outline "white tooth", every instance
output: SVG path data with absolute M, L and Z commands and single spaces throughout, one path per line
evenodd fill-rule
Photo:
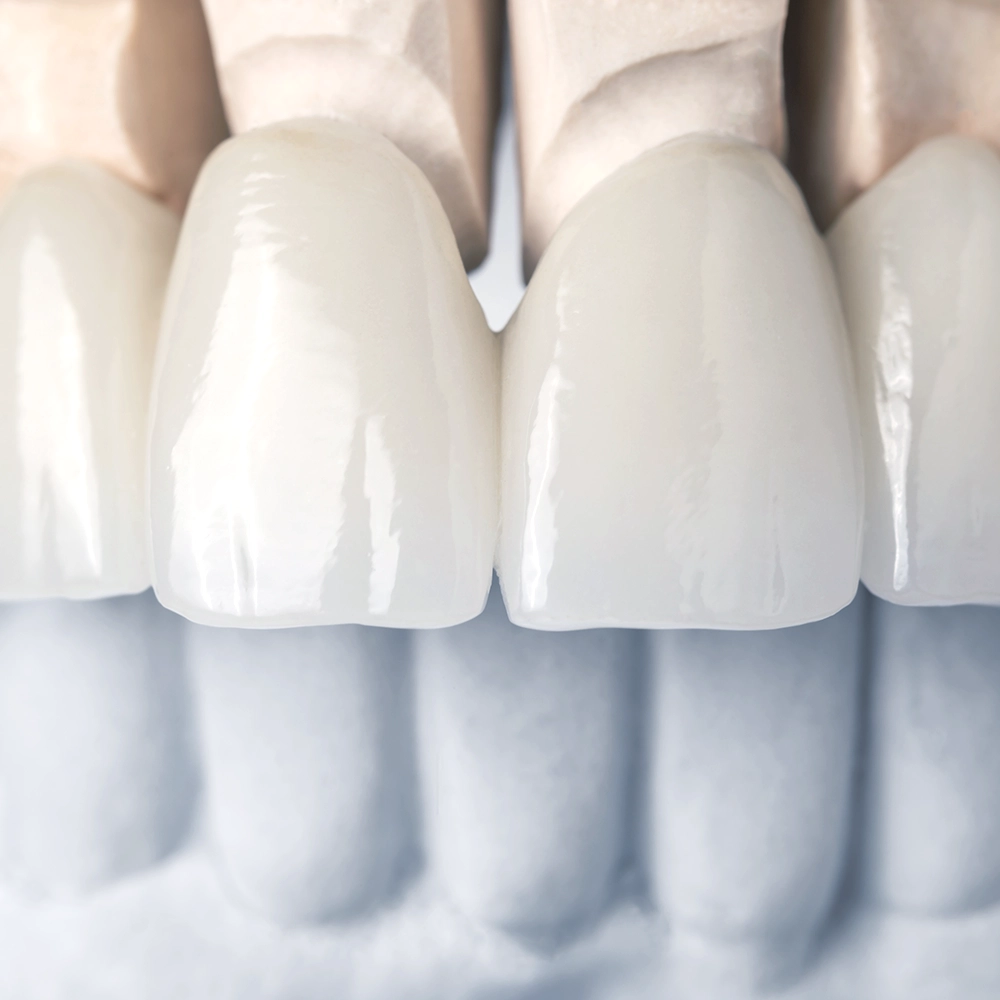
M 62 163 L 21 180 L 0 208 L 0 491 L 0 598 L 95 597 L 143 591 L 150 584 L 145 549 L 146 519 L 145 487 L 146 419 L 156 327 L 178 226 L 173 214 L 97 167 Z
M 495 0 L 405 0 L 374 4 L 369 0 L 340 0 L 336 3 L 290 3 L 285 0 L 205 0 L 229 119 L 237 132 L 275 122 L 314 116 L 347 120 L 387 136 L 422 169 L 435 188 L 454 229 L 461 253 L 469 266 L 477 264 L 486 252 L 492 136 L 496 108 L 501 4 Z
M 188 645 L 200 716 L 210 835 L 226 877 L 242 900 L 276 920 L 291 924 L 349 916 L 378 903 L 395 884 L 413 840 L 410 693 L 405 634 L 355 626 L 249 632 L 245 630 L 190 628 Z
M 0 608 L 0 772 L 5 793 L 2 861 L 28 890 L 64 894 L 90 889 L 155 862 L 174 847 L 186 831 L 193 804 L 196 779 L 190 743 L 187 689 L 178 632 L 178 620 L 161 609 L 151 594 L 93 602 L 30 602 Z
M 828 237 L 853 342 L 861 406 L 867 495 L 862 582 L 879 597 L 901 604 L 1000 603 L 1000 397 L 996 390 L 1000 367 L 1000 158 L 990 149 L 970 139 L 948 138 L 930 142 L 917 151 L 843 213 Z
M 55 0 L 0 3 L 0 92 L 3 96 L 3 113 L 0 117 L 0 194 L 16 176 L 63 157 L 77 157 L 101 164 L 180 211 L 205 155 L 226 136 L 226 124 L 215 78 L 211 49 L 200 0 L 111 0 L 65 3 Z
M 457 628 L 414 635 L 417 676 L 418 731 L 427 843 L 431 867 L 464 912 L 518 934 L 548 942 L 561 939 L 597 917 L 608 900 L 625 851 L 628 773 L 634 724 L 633 681 L 634 640 L 629 633 L 608 631 L 555 636 L 518 629 L 508 621 L 496 589 L 481 617 Z
M 651 632 L 652 674 L 649 792 L 649 849 L 654 895 L 674 931 L 676 964 L 682 975 L 717 977 L 731 996 L 774 985 L 796 974 L 833 902 L 843 868 L 848 840 L 861 654 L 861 600 L 827 621 L 792 629 L 740 634 L 699 631 Z
M 610 626 L 759 628 L 798 624 L 830 615 L 851 601 L 857 589 L 862 491 L 858 424 L 846 339 L 831 269 L 796 189 L 773 156 L 749 145 L 711 138 L 692 138 L 667 144 L 624 167 L 576 207 L 547 250 L 503 339 L 502 524 L 498 566 L 511 621 L 541 629 Z
M 479 614 L 489 589 L 496 532 L 496 346 L 463 271 L 447 220 L 425 177 L 385 139 L 347 124 L 315 121 L 267 127 L 229 141 L 209 160 L 193 196 L 177 252 L 165 313 L 153 404 L 151 506 L 154 585 L 163 604 L 201 623 L 270 626 L 351 622 L 426 627 L 454 624 Z
M 864 884 L 869 894 L 885 904 L 926 914 L 941 914 L 978 908 L 1000 902 L 1000 678 L 997 650 L 1000 643 L 1000 609 L 974 607 L 909 609 L 875 601 L 873 609 L 872 654 L 873 679 L 867 750 L 867 783 Z
M 566 214 L 594 186 L 636 156 L 680 135 L 702 132 L 730 135 L 755 142 L 780 155 L 785 133 L 782 97 L 781 45 L 788 0 L 673 0 L 669 3 L 580 3 L 576 0 L 509 0 L 508 7 L 518 112 L 524 203 L 525 253 L 532 268 Z

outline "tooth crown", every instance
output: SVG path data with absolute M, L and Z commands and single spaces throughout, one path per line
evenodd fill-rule
M 773 156 L 748 145 L 713 139 L 688 139 L 665 145 L 620 170 L 574 210 L 549 246 L 503 342 L 502 532 L 498 567 L 511 620 L 539 629 L 610 626 L 759 628 L 795 624 L 827 616 L 851 601 L 857 587 L 861 513 L 860 443 L 846 340 L 830 264 L 793 185 Z
M 236 132 L 283 120 L 319 116 L 348 120 L 387 136 L 425 172 L 443 203 L 467 266 L 475 266 L 485 255 L 488 224 L 492 134 L 497 102 L 496 81 L 500 33 L 499 4 L 494 0 L 405 0 L 376 4 L 363 0 L 323 4 L 282 0 L 206 0 L 227 111 Z
M 36 172 L 19 183 L 0 207 L 0 459 L 5 475 L 0 494 L 0 598 L 93 597 L 139 592 L 147 587 L 145 475 L 146 417 L 156 326 L 178 227 L 173 214 L 98 167 L 68 162 Z
M 453 624 L 478 614 L 488 593 L 496 531 L 496 346 L 464 273 L 446 217 L 422 173 L 384 138 L 343 123 L 315 121 L 263 128 L 228 142 L 205 165 L 184 225 L 165 308 L 153 408 L 151 459 L 151 516 L 155 587 L 164 604 L 202 623 L 272 626 L 350 622 L 425 627 Z

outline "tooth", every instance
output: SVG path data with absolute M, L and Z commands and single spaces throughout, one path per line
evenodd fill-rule
M 501 6 L 494 0 L 400 0 L 375 6 L 368 0 L 342 0 L 334 4 L 289 4 L 281 0 L 205 0 L 229 119 L 237 132 L 279 121 L 315 116 L 341 119 L 369 128 L 389 138 L 421 168 L 434 186 L 454 229 L 462 256 L 470 267 L 480 262 L 486 252 L 492 136 L 497 104 Z
M 0 12 L 0 91 L 3 95 L 3 113 L 0 117 L 0 193 L 16 177 L 39 166 L 66 157 L 83 158 L 102 165 L 180 211 L 205 155 L 226 135 L 226 125 L 215 78 L 211 49 L 199 0 L 171 0 L 167 3 L 136 0 L 71 3 L 38 0 L 30 3 L 4 3 Z
M 561 939 L 600 916 L 625 853 L 627 782 L 634 715 L 632 671 L 634 642 L 628 633 L 608 631 L 555 636 L 517 629 L 509 623 L 496 589 L 482 616 L 458 628 L 417 633 L 414 637 L 417 674 L 417 711 L 427 848 L 432 868 L 460 909 L 473 917 L 542 943 Z
M 186 832 L 193 804 L 196 774 L 190 749 L 186 685 L 175 618 L 163 612 L 150 594 L 85 603 L 50 601 L 25 603 L 0 607 L 0 778 L 5 794 L 2 839 L 4 865 L 27 890 L 60 895 L 85 891 L 154 863 L 175 847 Z
M 828 913 L 839 885 L 848 839 L 861 650 L 861 601 L 823 622 L 792 629 L 740 634 L 697 631 L 651 632 L 651 720 L 649 786 L 649 850 L 654 897 L 673 929 L 675 961 L 679 976 L 717 976 L 720 995 L 745 995 L 746 990 L 770 989 L 796 975 Z
M 210 835 L 225 875 L 238 896 L 253 908 L 288 924 L 351 916 L 377 903 L 394 887 L 412 842 L 409 679 L 405 634 L 352 626 L 322 628 L 249 632 L 243 630 L 191 628 L 188 643 L 200 713 Z
M 828 241 L 838 276 L 855 355 L 865 449 L 867 502 L 862 580 L 879 597 L 904 604 L 1000 603 L 1000 466 L 996 461 L 1000 414 L 996 383 L 1000 362 L 1000 287 L 996 279 L 1000 250 L 1000 157 L 974 140 L 947 137 L 926 143 L 847 210 L 832 229 Z
M 163 604 L 201 623 L 267 626 L 352 622 L 425 627 L 454 624 L 480 613 L 489 588 L 496 531 L 496 345 L 465 277 L 446 218 L 424 176 L 386 140 L 350 125 L 316 120 L 264 128 L 229 141 L 207 163 L 184 224 L 165 307 L 152 418 L 151 520 L 154 583 Z
M 874 601 L 872 646 L 873 686 L 869 721 L 864 882 L 869 895 L 890 906 L 925 914 L 943 914 L 983 907 L 1000 901 L 1000 737 L 995 721 L 1000 717 L 1000 680 L 996 652 L 1000 634 L 1000 610 L 978 607 L 909 609 Z
M 93 597 L 139 592 L 150 586 L 146 556 L 145 427 L 156 325 L 178 227 L 173 214 L 98 167 L 67 163 L 44 169 L 21 180 L 0 208 L 0 368 L 4 387 L 0 394 L 0 466 L 5 471 L 0 503 L 0 598 Z
M 687 0 L 665 4 L 579 4 L 573 0 L 511 0 L 508 5 L 520 141 L 526 262 L 531 270 L 563 218 L 588 191 L 634 157 L 670 139 L 696 132 L 722 133 L 755 142 L 779 154 L 784 144 L 784 112 L 782 103 L 781 48 L 787 0 L 740 0 L 724 3 Z
M 671 142 L 624 167 L 576 208 L 552 241 L 503 340 L 502 529 L 497 562 L 511 621 L 538 628 L 574 628 L 612 625 L 756 628 L 798 624 L 830 615 L 851 601 L 857 588 L 861 508 L 860 446 L 846 339 L 830 265 L 794 187 L 772 156 L 748 145 L 708 137 Z
M 802 0 L 791 5 L 785 50 L 788 61 L 787 86 L 791 132 L 790 161 L 822 226 L 826 227 L 850 201 L 928 137 L 956 132 L 1000 144 L 1000 7 L 989 0 Z

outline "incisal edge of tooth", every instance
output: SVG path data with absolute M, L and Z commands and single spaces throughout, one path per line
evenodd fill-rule
M 456 624 L 480 613 L 489 590 L 497 527 L 497 348 L 466 278 L 447 219 L 423 174 L 385 138 L 345 123 L 313 120 L 265 127 L 228 141 L 206 163 L 184 223 L 167 296 L 154 388 L 150 496 L 154 586 L 163 604 L 201 623 L 259 627 L 346 623 L 428 628 Z
M 952 137 L 928 141 L 844 212 L 828 236 L 854 349 L 865 451 L 867 500 L 862 582 L 879 597 L 901 604 L 1000 603 L 1000 464 L 997 460 L 1000 432 L 1000 214 L 1000 155 L 973 139 Z
M 526 264 L 532 269 L 563 218 L 590 189 L 632 158 L 673 138 L 696 132 L 721 133 L 752 141 L 780 155 L 785 138 L 781 50 L 787 0 L 674 0 L 670 3 L 621 3 L 611 0 L 512 0 L 508 3 L 519 129 Z
M 503 339 L 502 510 L 498 566 L 508 611 L 515 624 L 554 629 L 608 626 L 766 628 L 804 623 L 833 614 L 851 601 L 857 589 L 862 509 L 861 447 L 847 340 L 830 265 L 795 187 L 772 155 L 749 145 L 711 137 L 675 140 L 639 158 L 600 186 L 571 213 L 548 248 Z
M 19 182 L 0 206 L 0 516 L 0 599 L 55 597 L 90 598 L 140 592 L 148 587 L 145 486 L 146 430 L 150 377 L 159 313 L 179 225 L 171 212 L 97 166 L 67 162 L 42 169 Z
M 464 261 L 470 268 L 481 261 L 487 250 L 492 142 L 497 105 L 501 24 L 498 0 L 398 0 L 374 5 L 368 0 L 341 0 L 337 3 L 288 3 L 283 0 L 205 0 L 229 120 L 237 132 L 284 120 L 316 116 L 344 119 L 387 136 L 422 169 L 433 185 L 452 224 Z
M 226 135 L 226 124 L 216 83 L 211 48 L 199 0 L 112 0 L 67 3 L 63 0 L 5 0 L 0 6 L 0 194 L 20 174 L 64 157 L 80 157 L 102 165 L 181 211 L 204 157 Z
M 842 208 L 924 140 L 956 132 L 1000 144 L 1000 7 L 993 0 L 799 0 L 791 5 L 786 46 L 788 107 L 791 127 L 790 162 L 822 227 L 829 225 Z

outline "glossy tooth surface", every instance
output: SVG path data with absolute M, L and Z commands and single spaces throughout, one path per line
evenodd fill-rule
M 848 843 L 861 659 L 861 599 L 831 619 L 797 628 L 744 634 L 703 631 L 650 632 L 651 668 L 648 812 L 648 850 L 655 898 L 674 931 L 677 965 L 693 978 L 717 974 L 730 991 L 719 995 L 744 995 L 744 990 L 770 987 L 797 973 L 820 930 L 839 885 Z
M 410 694 L 405 634 L 353 626 L 255 632 L 189 626 L 188 649 L 198 698 L 209 834 L 224 875 L 237 896 L 254 908 L 286 924 L 349 917 L 379 902 L 396 883 L 413 841 Z
M 340 0 L 336 3 L 291 3 L 281 0 L 205 0 L 229 119 L 237 132 L 284 120 L 315 116 L 342 119 L 370 129 L 389 138 L 421 168 L 434 187 L 448 215 L 467 266 L 474 266 L 486 254 L 492 141 L 497 102 L 501 4 L 494 0 Z
M 147 410 L 157 324 L 178 226 L 173 214 L 98 167 L 68 163 L 46 168 L 20 181 L 0 208 L 0 598 L 95 597 L 143 591 L 147 586 L 145 475 Z
M 194 193 L 179 244 L 165 309 L 154 396 L 151 454 L 151 512 L 154 585 L 163 604 L 202 623 L 262 626 L 356 623 L 425 627 L 454 624 L 479 614 L 489 589 L 496 532 L 497 348 L 465 276 L 446 217 L 424 176 L 385 139 L 347 124 L 312 121 L 267 127 L 229 141 L 210 159 Z
M 563 218 L 588 191 L 634 157 L 675 137 L 697 132 L 726 133 L 781 153 L 785 130 L 782 97 L 781 42 L 788 0 L 671 0 L 670 4 L 617 2 L 609 0 L 512 0 L 508 3 L 520 141 L 526 264 L 533 267 Z
M 0 822 L 0 863 L 27 891 L 63 895 L 88 890 L 152 864 L 176 846 L 189 827 L 197 780 L 190 739 L 188 694 L 176 618 L 165 612 L 150 594 L 85 603 L 56 601 L 32 602 L 0 607 L 0 783 L 4 790 L 4 807 Z
M 1000 156 L 972 139 L 948 138 L 927 142 L 847 210 L 831 230 L 828 242 L 838 276 L 855 355 L 866 464 L 866 522 L 861 580 L 878 596 L 902 604 L 1000 603 L 1000 397 L 996 390 L 1000 369 Z
M 884 904 L 919 913 L 941 915 L 992 906 L 1000 900 L 1000 705 L 1000 609 L 977 607 L 939 608 L 904 608 L 874 600 L 872 639 L 872 690 L 868 740 L 864 884 L 869 895 Z
M 458 906 L 468 915 L 538 942 L 558 941 L 596 918 L 608 901 L 615 876 L 624 858 L 628 821 L 628 779 L 635 721 L 634 638 L 628 633 L 608 631 L 551 636 L 511 626 L 496 587 L 482 616 L 454 629 L 424 632 L 414 635 L 421 773 L 429 865 Z
M 183 207 L 204 157 L 226 136 L 226 126 L 200 0 L 104 0 L 66 3 L 62 0 L 4 0 L 0 7 L 0 194 L 21 174 L 64 157 L 77 157 L 98 163 L 179 210 Z
M 924 140 L 955 132 L 1000 145 L 1000 6 L 993 0 L 799 0 L 791 5 L 785 50 L 788 61 L 786 87 L 791 127 L 790 164 L 823 228 L 830 224 L 841 209 Z
M 552 241 L 503 340 L 502 527 L 498 566 L 511 621 L 538 628 L 582 628 L 608 625 L 758 628 L 797 624 L 830 615 L 852 600 L 857 587 L 862 493 L 858 423 L 846 338 L 830 264 L 792 183 L 770 154 L 742 143 L 701 137 L 670 143 L 624 167 L 576 208 Z

